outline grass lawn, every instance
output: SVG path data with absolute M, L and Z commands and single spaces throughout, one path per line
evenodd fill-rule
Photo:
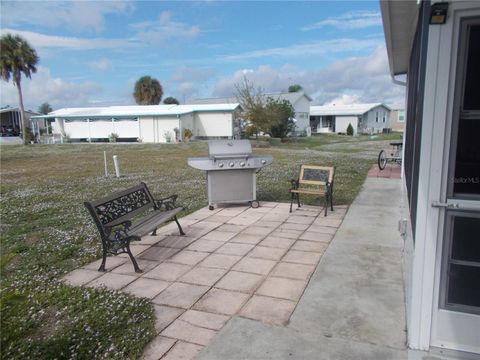
M 60 278 L 66 273 L 100 257 L 100 241 L 93 224 L 83 205 L 83 201 L 95 199 L 145 181 L 156 197 L 179 194 L 178 203 L 185 208 L 184 215 L 207 205 L 205 172 L 188 167 L 187 157 L 207 155 L 207 145 L 203 142 L 193 142 L 188 144 L 72 144 L 59 145 L 1 146 L 1 243 L 1 358 L 10 359 L 61 359 L 74 358 L 83 359 L 106 358 L 124 359 L 139 358 L 144 346 L 155 336 L 153 308 L 148 300 L 135 298 L 119 292 L 99 289 L 73 288 L 62 284 Z M 261 201 L 289 201 L 289 180 L 297 176 L 299 166 L 303 162 L 337 166 L 334 193 L 334 204 L 350 204 L 358 193 L 369 169 L 376 160 L 379 149 L 388 147 L 388 141 L 399 136 L 395 135 L 351 138 L 346 136 L 322 135 L 295 141 L 268 148 L 255 149 L 256 153 L 273 154 L 274 163 L 257 174 L 257 198 Z M 108 155 L 110 165 L 109 172 L 113 174 L 112 155 L 118 155 L 124 177 L 104 177 L 103 151 Z M 318 204 L 318 199 L 304 197 L 305 203 Z

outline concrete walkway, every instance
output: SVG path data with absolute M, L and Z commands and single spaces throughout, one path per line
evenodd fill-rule
M 333 240 L 321 260 L 287 326 L 281 327 L 237 317 L 232 319 L 200 354 L 199 358 L 204 360 L 225 359 L 315 359 L 370 360 L 375 359 L 384 360 L 407 359 L 405 312 L 401 257 L 402 253 L 402 240 L 397 230 L 401 202 L 400 179 L 367 178 L 362 191 L 349 209 Z

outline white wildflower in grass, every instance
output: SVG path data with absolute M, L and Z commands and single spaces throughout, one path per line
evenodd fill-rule
M 187 157 L 207 155 L 206 142 L 193 143 L 164 146 L 157 144 L 137 144 L 112 147 L 108 144 L 11 146 L 2 148 L 2 180 L 0 184 L 1 240 L 2 255 L 12 254 L 13 258 L 2 270 L 1 284 L 2 302 L 0 318 L 1 336 L 1 358 L 10 359 L 132 359 L 139 358 L 145 345 L 155 336 L 153 306 L 148 300 L 135 298 L 120 292 L 102 289 L 68 287 L 59 280 L 67 273 L 100 257 L 101 251 L 99 236 L 92 220 L 83 205 L 85 200 L 92 200 L 137 184 L 141 181 L 147 183 L 153 194 L 159 198 L 178 193 L 178 204 L 186 209 L 179 215 L 187 215 L 207 205 L 205 172 L 187 166 Z M 353 201 L 380 149 L 387 146 L 391 138 L 383 136 L 383 141 L 337 136 L 318 136 L 287 143 L 267 149 L 253 149 L 256 154 L 271 154 L 274 158 L 273 164 L 263 169 L 257 175 L 257 198 L 261 201 L 289 201 L 289 180 L 297 176 L 300 164 L 313 163 L 337 166 L 334 201 L 338 204 L 348 204 Z M 112 155 L 114 151 L 122 161 L 123 178 L 104 177 L 103 150 Z M 313 197 L 304 197 L 307 203 L 315 204 L 319 201 Z M 112 165 L 108 172 L 114 173 Z

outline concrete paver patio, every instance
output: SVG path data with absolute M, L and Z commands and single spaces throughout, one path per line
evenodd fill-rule
M 106 259 L 107 273 L 98 273 L 99 260 L 65 275 L 65 282 L 74 286 L 104 287 L 151 299 L 155 307 L 157 337 L 145 349 L 143 359 L 194 359 L 233 316 L 238 316 L 273 325 L 283 325 L 287 324 L 311 277 L 345 215 L 347 206 L 337 206 L 325 218 L 320 207 L 303 206 L 289 214 L 289 204 L 268 202 L 255 209 L 244 206 L 219 208 L 212 211 L 204 208 L 179 220 L 187 235 L 179 236 L 175 223 L 160 228 L 155 236 L 148 236 L 131 246 L 143 273 L 136 274 L 129 259 L 124 255 Z

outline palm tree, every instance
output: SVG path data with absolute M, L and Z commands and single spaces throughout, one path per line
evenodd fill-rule
M 160 102 L 163 94 L 163 90 L 162 86 L 158 80 L 150 77 L 151 76 L 144 76 L 136 81 L 133 95 L 137 104 L 140 105 L 158 105 Z
M 37 71 L 36 65 L 37 65 L 39 59 L 35 50 L 30 46 L 28 42 L 19 35 L 6 34 L 0 37 L 0 70 L 2 79 L 8 82 L 12 78 L 14 84 L 17 88 L 19 97 L 19 104 L 21 112 L 21 117 L 22 135 L 24 144 L 27 144 L 27 140 L 26 133 L 27 123 L 24 111 L 23 99 L 21 85 L 21 80 L 22 74 L 31 79 L 31 74 Z

